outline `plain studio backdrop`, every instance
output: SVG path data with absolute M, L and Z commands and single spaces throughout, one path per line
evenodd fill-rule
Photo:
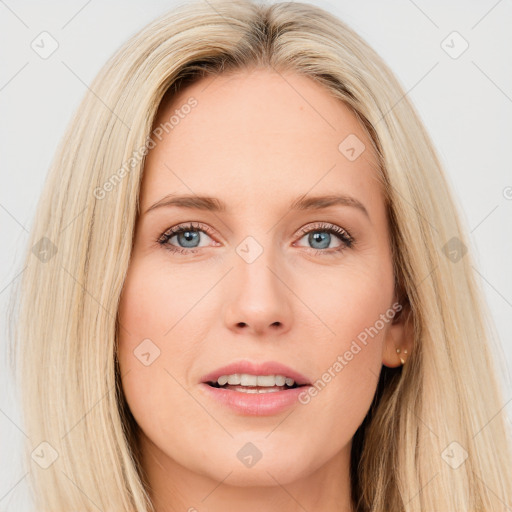
M 512 269 L 512 81 L 512 3 L 501 0 L 445 1 L 408 0 L 316 1 L 311 2 L 337 15 L 372 45 L 394 72 L 417 109 L 433 140 L 464 216 L 470 235 L 476 270 L 489 303 L 501 340 L 499 359 L 512 369 Z M 20 259 L 49 165 L 66 126 L 92 80 L 111 54 L 128 38 L 153 19 L 176 5 L 172 0 L 49 1 L 0 0 L 0 103 L 1 107 L 0 144 L 2 183 L 0 190 L 0 219 L 2 246 L 0 257 L 0 297 L 2 331 L 0 433 L 0 511 L 32 511 L 27 492 L 27 473 L 21 468 L 20 454 L 24 433 L 14 387 L 6 362 L 7 335 L 5 313 L 11 286 L 24 270 Z M 512 418 L 512 390 L 506 387 L 504 407 Z M 35 447 L 41 440 L 33 440 Z

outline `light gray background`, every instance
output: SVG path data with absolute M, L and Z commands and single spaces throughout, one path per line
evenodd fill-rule
M 417 108 L 434 142 L 465 215 L 481 280 L 501 338 L 501 359 L 512 369 L 512 270 L 512 150 L 512 4 L 503 0 L 459 1 L 394 0 L 384 2 L 366 0 L 345 2 L 311 1 L 339 16 L 372 45 L 393 70 Z M 12 283 L 21 270 L 20 251 L 27 239 L 36 205 L 52 156 L 70 118 L 96 73 L 118 46 L 152 19 L 175 5 L 173 1 L 111 0 L 105 3 L 97 0 L 48 1 L 0 0 L 0 105 L 1 109 L 0 142 L 2 185 L 0 192 L 0 219 L 2 246 L 0 257 L 0 306 L 4 315 Z M 1 364 L 0 440 L 0 511 L 30 511 L 25 474 L 21 469 L 19 456 L 23 432 L 14 388 L 2 353 Z M 48 31 L 60 46 L 49 58 L 43 60 L 31 47 L 31 42 L 43 31 Z M 447 54 L 441 43 L 455 30 L 469 43 L 468 49 L 456 59 Z M 450 36 L 446 43 L 455 53 L 461 48 L 462 40 Z M 5 321 L 2 315 L 2 349 L 6 346 Z M 512 400 L 512 389 L 505 388 L 505 400 Z M 507 402 L 506 409 L 511 417 L 511 402 Z

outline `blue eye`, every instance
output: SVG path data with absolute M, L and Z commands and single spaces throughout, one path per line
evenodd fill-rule
M 338 253 L 353 246 L 354 240 L 350 234 L 344 229 L 332 224 L 326 223 L 317 223 L 312 226 L 309 225 L 301 229 L 298 234 L 302 235 L 301 239 L 307 237 L 307 242 L 314 246 L 306 249 L 315 251 L 315 254 L 329 254 Z M 199 243 L 201 238 L 200 233 L 208 235 L 211 233 L 210 229 L 200 224 L 189 223 L 185 225 L 179 225 L 169 229 L 161 235 L 157 242 L 171 252 L 186 254 L 192 254 L 197 253 L 200 248 Z M 339 246 L 328 249 L 333 239 L 332 234 L 340 242 Z M 174 237 L 180 245 L 169 243 Z
M 316 254 L 330 254 L 339 252 L 352 247 L 354 243 L 354 240 L 348 232 L 336 225 L 325 223 L 317 223 L 312 229 L 311 225 L 301 229 L 299 233 L 303 235 L 301 239 L 307 237 L 308 243 L 312 245 L 311 249 L 315 251 Z M 332 235 L 334 235 L 341 242 L 340 246 L 330 249 L 332 250 L 327 251 L 332 240 Z
M 198 248 L 196 244 L 200 239 L 200 233 L 206 233 L 209 231 L 198 225 L 191 223 L 187 225 L 178 225 L 164 232 L 158 240 L 159 243 L 172 252 L 189 253 L 196 253 Z M 168 243 L 175 236 L 179 242 L 186 245 L 183 247 L 179 247 Z

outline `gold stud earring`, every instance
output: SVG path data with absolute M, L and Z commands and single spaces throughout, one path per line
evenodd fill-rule
M 405 364 L 405 360 L 401 357 L 400 358 L 401 365 L 404 365 Z M 397 348 L 396 351 L 399 355 L 401 351 L 401 349 L 399 348 Z M 404 350 L 404 354 L 407 354 L 407 350 Z

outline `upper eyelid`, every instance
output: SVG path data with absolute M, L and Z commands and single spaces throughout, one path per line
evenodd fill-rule
M 201 223 L 197 223 L 198 225 L 194 227 L 194 222 L 184 222 L 186 223 L 181 223 L 174 226 L 165 230 L 162 234 L 162 236 L 175 234 L 181 231 L 185 231 L 191 227 L 194 230 L 203 231 L 209 234 L 213 230 L 205 225 Z
M 310 223 L 300 228 L 297 232 L 299 234 L 308 233 L 312 231 L 319 231 L 323 229 L 327 230 L 332 229 L 340 230 L 345 233 L 348 237 L 352 239 L 352 237 L 348 230 L 343 227 L 333 223 L 324 221 L 315 221 L 317 222 Z M 311 226 L 312 223 L 315 226 Z

